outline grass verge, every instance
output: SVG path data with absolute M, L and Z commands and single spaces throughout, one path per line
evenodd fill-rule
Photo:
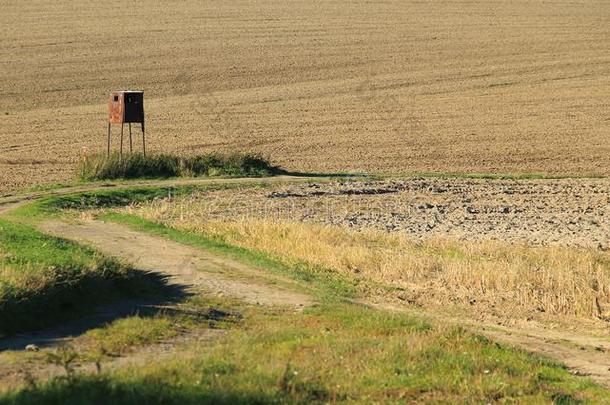
M 247 154 L 237 154 L 227 155 L 211 154 L 188 157 L 163 154 L 151 155 L 145 155 L 138 153 L 121 155 L 115 152 L 109 156 L 101 154 L 89 156 L 80 162 L 76 169 L 76 174 L 79 179 L 85 181 L 115 179 L 152 178 L 215 176 L 267 176 L 281 172 L 278 168 L 271 166 L 268 161 L 258 156 Z
M 1 404 L 53 404 L 66 403 L 91 404 L 110 402 L 118 404 L 139 403 L 155 404 L 316 403 L 350 402 L 369 403 L 425 402 L 430 403 L 478 403 L 503 402 L 537 403 L 602 403 L 610 399 L 608 391 L 586 379 L 574 377 L 559 365 L 497 344 L 458 328 L 445 328 L 403 315 L 389 314 L 358 306 L 337 302 L 314 307 L 298 313 L 277 309 L 248 308 L 244 310 L 244 320 L 222 339 L 186 347 L 166 360 L 145 362 L 129 367 L 105 371 L 96 375 L 75 374 L 67 378 L 57 378 L 0 397 Z
M 31 224 L 49 217 L 65 215 L 65 210 L 84 210 L 102 208 L 122 207 L 128 205 L 147 202 L 157 199 L 170 199 L 191 194 L 197 191 L 228 189 L 243 187 L 267 187 L 263 182 L 243 184 L 238 183 L 195 185 L 165 186 L 136 186 L 114 189 L 89 191 L 41 198 L 29 204 L 22 206 L 7 213 L 5 217 L 15 221 Z
M 123 297 L 142 296 L 155 293 L 161 290 L 163 282 L 149 275 L 144 274 L 87 248 L 66 240 L 46 235 L 28 225 L 0 219 L 0 336 L 22 331 L 37 329 L 54 324 L 87 311 L 96 305 Z

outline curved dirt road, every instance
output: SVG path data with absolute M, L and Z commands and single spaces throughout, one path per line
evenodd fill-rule
M 169 240 L 135 231 L 126 226 L 98 221 L 87 221 L 76 224 L 65 222 L 53 221 L 40 224 L 40 229 L 46 233 L 65 238 L 89 245 L 108 256 L 114 257 L 132 264 L 135 268 L 163 276 L 170 286 L 179 286 L 188 294 L 210 293 L 229 296 L 255 305 L 281 305 L 299 307 L 311 305 L 313 301 L 308 295 L 296 292 L 298 286 L 289 280 L 273 276 L 249 265 Z M 273 280 L 273 286 L 268 282 Z

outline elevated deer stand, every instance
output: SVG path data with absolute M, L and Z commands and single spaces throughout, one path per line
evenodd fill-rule
M 146 155 L 145 125 L 144 116 L 143 91 L 116 91 L 111 93 L 110 92 L 109 107 L 108 138 L 107 139 L 107 154 L 110 155 L 111 147 L 111 124 L 121 124 L 120 151 L 121 158 L 123 154 L 123 140 L 124 124 L 128 122 L 129 132 L 129 151 L 133 154 L 132 123 L 140 123 L 142 132 L 142 150 L 144 155 Z

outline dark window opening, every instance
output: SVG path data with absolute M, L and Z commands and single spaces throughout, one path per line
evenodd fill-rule
M 115 95 L 114 98 L 114 102 L 118 102 L 119 100 L 119 99 L 118 95 Z

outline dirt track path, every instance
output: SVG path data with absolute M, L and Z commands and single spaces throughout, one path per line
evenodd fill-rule
M 298 309 L 311 305 L 314 301 L 309 295 L 294 291 L 298 288 L 292 281 L 272 275 L 242 263 L 161 238 L 134 231 L 125 226 L 97 221 L 88 221 L 80 223 L 70 223 L 58 221 L 42 223 L 39 228 L 47 233 L 90 245 L 108 255 L 130 263 L 139 270 L 150 272 L 164 279 L 168 286 L 166 296 L 145 300 L 126 300 L 100 308 L 94 314 L 48 329 L 18 335 L 0 340 L 0 350 L 14 349 L 19 351 L 29 344 L 35 344 L 42 347 L 65 343 L 88 330 L 118 318 L 129 316 L 146 309 L 172 306 L 189 295 L 208 294 L 232 297 L 255 305 L 279 305 L 292 307 Z
M 255 303 L 293 305 L 298 307 L 310 304 L 310 299 L 305 295 L 290 292 L 290 288 L 277 289 L 262 282 L 252 284 L 249 279 L 269 280 L 269 275 L 240 263 L 203 253 L 199 250 L 158 238 L 151 237 L 131 231 L 127 228 L 116 225 L 90 222 L 81 226 L 59 222 L 42 223 L 43 230 L 61 237 L 70 238 L 93 245 L 103 252 L 127 261 L 142 270 L 149 271 L 167 277 L 170 288 L 166 290 L 173 295 L 181 295 L 202 292 L 224 294 Z M 28 344 L 33 343 L 42 347 L 60 344 L 70 341 L 72 337 L 117 318 L 128 316 L 149 308 L 174 303 L 176 296 L 142 300 L 126 300 L 100 308 L 91 315 L 71 321 L 55 327 L 29 333 L 20 334 L 0 340 L 0 350 L 21 350 Z M 41 198 L 91 191 L 146 186 L 153 187 L 166 186 L 232 184 L 273 183 L 309 181 L 307 177 L 278 176 L 270 178 L 195 179 L 152 180 L 98 184 L 92 184 L 21 194 L 0 196 L 0 215 Z
M 554 331 L 552 332 L 530 328 L 518 328 L 510 330 L 503 328 L 487 327 L 479 325 L 474 325 L 475 330 L 495 341 L 519 347 L 523 349 L 563 363 L 573 374 L 587 376 L 610 387 L 610 354 L 608 353 L 610 342 L 603 339 Z
M 163 277 L 169 286 L 167 296 L 146 300 L 127 300 L 98 309 L 94 314 L 45 330 L 22 334 L 0 340 L 0 351 L 8 349 L 21 350 L 28 344 L 35 344 L 41 347 L 52 347 L 72 342 L 76 336 L 112 320 L 133 315 L 144 310 L 166 310 L 177 307 L 186 296 L 199 294 L 227 296 L 257 305 L 275 305 L 288 306 L 298 310 L 313 304 L 314 300 L 310 295 L 295 291 L 299 288 L 293 281 L 267 273 L 248 265 L 168 240 L 132 230 L 125 226 L 97 221 L 71 222 L 52 221 L 40 224 L 40 228 L 47 233 L 87 244 L 110 256 L 129 262 L 137 269 L 154 273 Z M 208 344 L 212 340 L 223 337 L 219 331 L 195 329 L 172 340 L 136 349 L 119 357 L 115 357 L 103 362 L 104 369 L 158 361 L 173 354 L 182 346 Z M 65 374 L 60 367 L 50 364 L 27 364 L 14 366 L 9 363 L 0 366 L 0 379 L 3 387 L 18 387 L 26 375 L 38 379 L 46 379 Z M 96 372 L 93 363 L 83 363 L 76 368 L 82 372 Z
M 90 245 L 105 254 L 129 262 L 138 269 L 157 273 L 167 278 L 168 284 L 183 287 L 187 293 L 195 294 L 202 292 L 228 296 L 242 300 L 252 304 L 269 305 L 283 305 L 302 307 L 312 304 L 310 296 L 293 291 L 298 287 L 288 280 L 272 276 L 248 265 L 165 239 L 132 230 L 126 226 L 98 221 L 85 221 L 78 224 L 56 221 L 41 224 L 40 228 L 48 233 Z

